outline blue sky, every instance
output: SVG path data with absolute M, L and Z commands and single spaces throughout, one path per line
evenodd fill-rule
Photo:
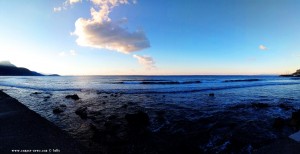
M 286 0 L 192 0 L 184 1 L 168 0 L 164 1 L 154 0 L 149 1 L 143 0 L 134 1 L 126 0 L 33 0 L 29 1 L 9 0 L 0 0 L 0 43 L 0 60 L 8 60 L 17 65 L 44 73 L 56 73 L 64 75 L 101 75 L 140 74 L 144 75 L 189 74 L 272 74 L 291 73 L 300 67 L 300 30 L 300 1 Z

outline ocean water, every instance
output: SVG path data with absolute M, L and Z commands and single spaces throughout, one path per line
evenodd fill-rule
M 289 78 L 274 76 L 66 76 L 54 77 L 48 76 L 50 77 L 0 77 L 0 86 L 45 91 L 72 91 L 93 90 L 109 92 L 136 93 L 165 93 L 188 92 L 192 92 L 216 90 L 220 90 L 255 87 L 262 86 L 270 86 L 291 85 L 300 84 L 298 78 Z
M 122 121 L 125 114 L 134 112 L 138 110 L 143 110 L 148 114 L 151 120 L 151 124 L 149 128 L 153 133 L 186 134 L 193 132 L 197 134 L 204 132 L 199 139 L 194 139 L 193 143 L 202 150 L 208 152 L 220 152 L 237 150 L 238 152 L 256 149 L 275 140 L 289 135 L 294 130 L 288 129 L 280 131 L 272 129 L 272 124 L 275 118 L 280 117 L 286 119 L 290 117 L 292 112 L 300 108 L 300 79 L 275 76 L 66 76 L 52 77 L 0 77 L 0 88 L 10 95 L 72 135 L 74 137 L 94 148 L 98 145 L 92 141 L 93 133 L 89 126 L 94 125 L 101 130 L 104 126 L 103 122 L 113 115 L 118 120 Z M 88 107 L 88 116 L 93 118 L 81 119 L 74 111 L 80 107 Z M 59 114 L 54 114 L 53 109 L 61 105 L 67 106 L 64 112 Z M 77 101 L 66 99 L 65 96 L 70 94 L 77 94 L 81 99 Z M 157 113 L 163 111 L 164 113 L 164 120 L 157 119 Z M 263 103 L 268 105 L 262 108 L 255 106 L 255 103 Z M 229 148 L 231 144 L 238 148 Z M 209 96 L 210 93 L 214 93 L 214 97 Z M 282 108 L 282 104 L 290 108 Z M 236 136 L 245 136 L 242 139 Z M 241 141 L 242 145 L 235 143 Z

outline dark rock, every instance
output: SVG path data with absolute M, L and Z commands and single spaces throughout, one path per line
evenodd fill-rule
M 42 94 L 42 92 L 33 92 L 35 93 L 31 93 L 35 95 Z
M 156 117 L 158 121 L 164 121 L 165 119 L 165 111 L 162 110 L 154 112 L 156 113 Z
M 127 114 L 126 113 L 125 118 L 127 121 L 129 126 L 137 128 L 144 128 L 148 126 L 150 122 L 148 114 L 142 111 L 137 112 L 139 113 L 131 114 Z
M 216 95 L 214 93 L 210 93 L 209 95 L 210 97 L 214 97 Z
M 113 120 L 117 118 L 117 116 L 115 115 L 111 115 L 107 118 L 110 120 Z
M 128 106 L 129 105 L 125 104 L 120 107 L 122 108 L 128 108 Z
M 53 111 L 54 114 L 58 114 L 64 112 L 64 109 L 63 109 L 59 107 L 55 107 L 53 110 Z
M 231 144 L 233 149 L 231 151 L 235 149 L 237 150 L 239 149 L 240 150 L 249 145 L 250 145 L 255 149 L 259 148 L 263 145 L 265 145 L 269 143 L 274 140 L 274 137 L 272 133 L 270 133 L 270 131 L 271 130 L 260 127 L 258 123 L 256 122 L 250 122 L 246 123 L 241 126 L 236 127 L 232 133 L 232 137 L 230 139 Z
M 282 129 L 283 128 L 285 124 L 285 120 L 283 118 L 279 117 L 277 119 L 276 117 L 273 124 L 273 128 L 278 129 Z
M 294 119 L 298 121 L 300 121 L 300 110 L 293 112 L 292 115 L 292 119 Z
M 265 108 L 270 107 L 269 104 L 263 103 L 252 103 L 251 106 L 255 108 Z
M 103 98 L 107 98 L 109 96 L 103 96 Z
M 121 129 L 121 125 L 120 124 L 109 121 L 106 121 L 104 125 L 106 129 L 105 130 L 109 133 L 115 133 L 120 127 Z
M 239 104 L 229 107 L 231 109 L 239 109 L 248 107 L 248 105 L 244 104 Z
M 278 105 L 280 106 L 279 107 L 283 109 L 284 110 L 288 110 L 293 109 L 293 107 L 283 103 L 282 103 Z
M 91 129 L 91 130 L 96 131 L 99 129 L 93 124 L 91 122 L 89 125 Z
M 86 119 L 87 117 L 87 107 L 80 107 L 74 112 L 82 118 L 82 119 Z
M 113 97 L 117 97 L 119 95 L 117 94 L 112 93 L 110 96 Z
M 299 129 L 300 127 L 300 110 L 293 112 L 292 115 L 290 122 L 290 126 L 295 127 L 293 128 Z
M 157 116 L 164 116 L 166 112 L 167 111 L 161 110 L 155 112 Z
M 64 105 L 66 104 L 61 104 L 60 107 L 64 107 L 63 108 L 68 106 Z
M 90 111 L 89 113 L 96 116 L 102 115 L 102 114 L 101 110 L 96 110 L 94 111 Z
M 49 96 L 45 96 L 44 99 L 44 101 L 46 101 L 51 97 Z
M 78 95 L 76 94 L 72 95 L 67 95 L 65 98 L 69 99 L 78 100 L 80 99 Z

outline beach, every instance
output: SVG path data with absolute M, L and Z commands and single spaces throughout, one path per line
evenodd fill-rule
M 293 115 L 299 111 L 299 80 L 276 77 L 252 76 L 208 77 L 204 76 L 188 77 L 123 77 L 117 76 L 115 77 L 3 77 L 0 85 L 4 92 L 17 99 L 29 108 L 57 126 L 62 130 L 66 132 L 75 140 L 92 153 L 250 153 L 264 151 L 270 151 L 276 147 L 277 142 L 284 143 L 285 147 L 297 147 L 298 143 L 289 140 L 288 136 L 298 131 L 298 117 Z M 294 119 L 295 123 L 291 123 Z

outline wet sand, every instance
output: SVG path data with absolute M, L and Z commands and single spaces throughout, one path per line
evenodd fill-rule
M 30 110 L 25 106 L 19 102 L 15 99 L 0 91 L 0 153 L 10 153 L 14 150 L 44 150 L 50 152 L 71 153 L 76 154 L 85 153 L 89 153 L 86 149 L 71 138 L 68 134 L 61 130 L 53 124 L 40 116 L 36 113 Z

